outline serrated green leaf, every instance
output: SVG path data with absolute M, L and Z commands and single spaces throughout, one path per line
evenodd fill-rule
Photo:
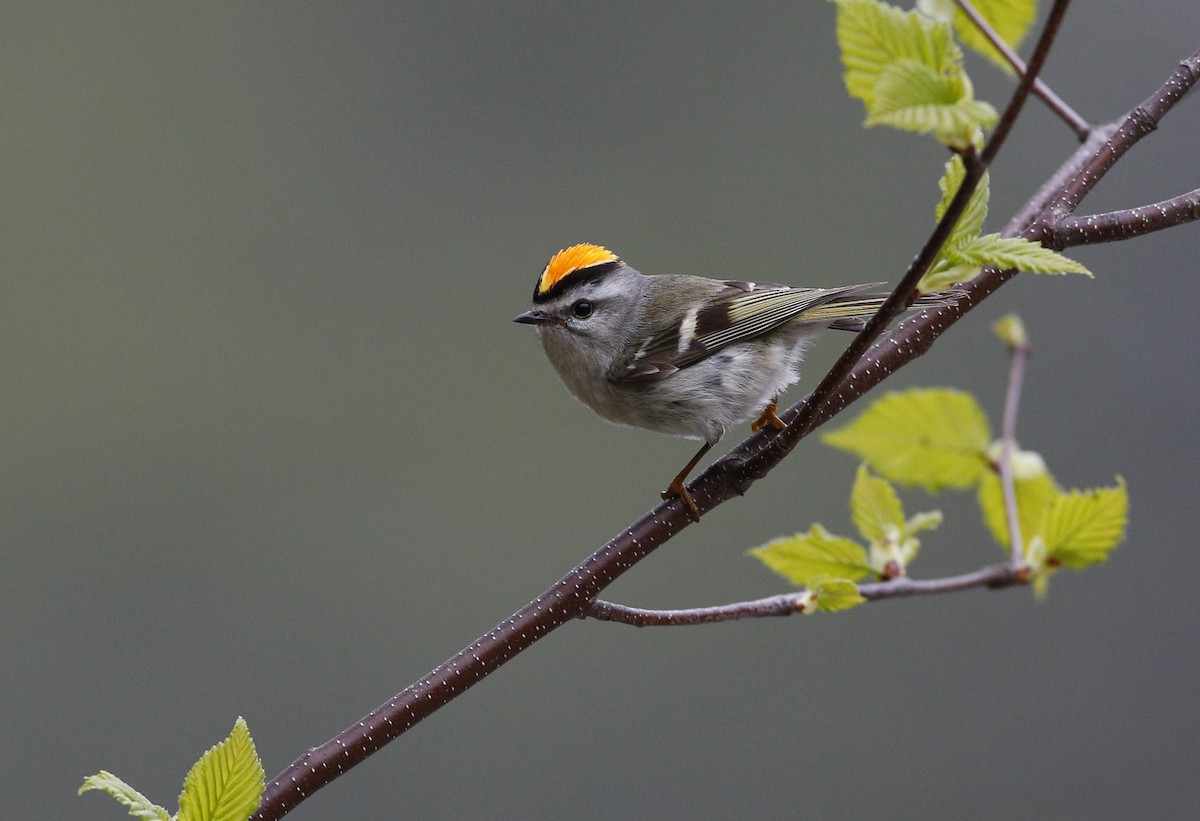
M 837 7 L 837 38 L 845 70 L 844 77 L 848 92 L 870 106 L 874 106 L 876 84 L 881 73 L 891 64 L 900 60 L 910 60 L 927 66 L 939 74 L 955 74 L 961 65 L 963 55 L 954 42 L 949 26 L 874 0 L 834 0 Z
M 152 821 L 171 821 L 171 815 L 166 809 L 152 802 L 138 791 L 118 777 L 104 770 L 85 779 L 77 794 L 81 795 L 88 790 L 100 790 L 128 808 L 131 816 Z
M 990 183 L 986 173 L 972 196 L 965 211 L 933 264 L 917 286 L 922 293 L 933 293 L 947 288 L 955 283 L 973 279 L 984 265 L 994 265 L 1002 269 L 1013 268 L 1032 273 L 1064 274 L 1081 273 L 1091 277 L 1091 272 L 1083 265 L 1036 243 L 1020 238 L 1005 238 L 996 233 L 980 236 L 987 212 L 990 193 Z M 960 187 L 965 174 L 965 165 L 960 157 L 954 156 L 948 161 L 939 185 L 942 195 L 935 212 L 936 218 L 940 220 Z
M 985 172 L 972 194 L 965 209 L 945 245 L 951 247 L 976 238 L 981 234 L 988 210 L 990 198 L 990 175 Z M 939 187 L 941 198 L 935 212 L 935 221 L 940 221 L 960 188 L 966 174 L 965 164 L 960 156 L 954 154 L 946 163 L 944 174 L 939 180 Z
M 246 821 L 258 806 L 265 788 L 264 771 L 244 719 L 239 716 L 228 738 L 209 749 L 192 768 L 185 779 L 177 821 Z
M 1125 483 L 1121 477 L 1117 477 L 1117 486 L 1083 491 L 1076 490 L 1056 496 L 1046 515 L 1041 533 L 1045 541 L 1047 556 L 1068 568 L 1079 569 L 1105 561 L 1110 553 L 1124 537 L 1127 521 L 1128 499 Z
M 866 465 L 862 464 L 858 469 L 850 498 L 850 508 L 852 521 L 862 536 L 869 541 L 881 541 L 885 539 L 890 530 L 898 533 L 903 527 L 905 522 L 902 504 L 892 485 L 884 479 L 872 476 Z
M 960 264 L 955 264 L 940 258 L 930 269 L 918 284 L 918 291 L 922 294 L 930 294 L 940 292 L 952 288 L 955 284 L 970 281 L 980 273 L 980 266 Z
M 990 437 L 987 418 L 973 397 L 964 392 L 948 389 L 912 389 L 901 393 L 889 392 L 849 425 L 823 435 L 823 442 L 852 453 L 865 460 L 873 471 L 892 481 L 905 486 L 919 486 L 933 493 L 945 487 L 962 489 L 975 485 L 987 468 L 986 450 Z
M 1006 238 L 996 233 L 981 236 L 973 242 L 956 245 L 948 256 L 957 262 L 979 266 L 993 265 L 1001 269 L 1013 268 L 1036 274 L 1056 274 L 1079 273 L 1093 278 L 1092 273 L 1083 265 L 1039 244 L 1018 237 Z
M 1018 513 L 1018 522 L 1023 540 L 1027 542 L 1041 530 L 1047 511 L 1058 493 L 1058 487 L 1052 476 L 1047 472 L 1017 477 L 1014 470 L 1014 490 Z M 998 472 L 989 469 L 980 482 L 977 497 L 985 523 L 998 545 L 1008 550 L 1011 545 L 1002 483 Z
M 769 568 L 796 584 L 805 586 L 813 578 L 825 575 L 856 580 L 871 572 L 864 548 L 850 539 L 833 535 L 819 524 L 813 524 L 808 533 L 798 533 L 793 536 L 776 539 L 748 551 Z
M 838 8 L 837 32 L 849 94 L 862 100 L 867 111 L 866 125 L 888 125 L 910 131 L 933 134 L 941 142 L 962 150 L 974 143 L 980 128 L 987 128 L 996 121 L 996 112 L 990 105 L 974 100 L 973 88 L 962 67 L 962 53 L 954 42 L 948 23 L 934 21 L 914 11 L 907 12 L 875 0 L 834 0 Z
M 921 293 L 933 293 L 950 288 L 953 284 L 971 280 L 980 273 L 981 266 L 970 262 L 963 262 L 956 252 L 957 248 L 968 246 L 977 240 L 981 232 L 987 215 L 990 197 L 990 175 L 985 173 L 973 192 L 963 213 L 929 270 L 917 286 Z M 935 210 L 935 220 L 940 222 L 961 186 L 966 174 L 965 164 L 960 156 L 954 155 L 947 161 L 943 175 L 939 180 L 941 198 Z
M 817 609 L 822 612 L 834 612 L 849 609 L 866 601 L 852 580 L 822 576 L 814 579 L 808 585 L 809 592 L 816 598 Z
M 915 133 L 930 134 L 943 144 L 961 150 L 972 144 L 974 136 L 979 130 L 993 126 L 998 116 L 996 110 L 986 102 L 975 101 L 965 75 L 947 77 L 920 63 L 903 60 L 889 66 L 882 72 L 876 85 L 874 104 L 868 107 L 867 126 L 884 125 Z

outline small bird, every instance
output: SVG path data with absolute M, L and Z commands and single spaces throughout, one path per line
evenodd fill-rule
M 752 430 L 787 427 L 777 415 L 777 399 L 784 389 L 798 380 L 804 347 L 823 329 L 860 330 L 888 295 L 854 295 L 878 283 L 824 289 L 683 275 L 643 275 L 606 248 L 591 244 L 578 244 L 555 253 L 537 280 L 531 309 L 514 317 L 515 322 L 534 325 L 548 358 L 571 394 L 601 417 L 615 423 L 703 441 L 702 447 L 661 493 L 664 499 L 679 497 L 695 522 L 700 511 L 683 483 L 693 468 L 731 427 L 753 418 Z M 913 307 L 950 304 L 952 296 L 922 297 Z

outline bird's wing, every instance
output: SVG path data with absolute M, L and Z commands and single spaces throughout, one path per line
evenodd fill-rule
M 856 285 L 830 289 L 794 288 L 773 284 L 732 282 L 686 314 L 681 322 L 662 329 L 650 335 L 617 364 L 610 376 L 613 381 L 624 382 L 655 381 L 703 360 L 730 345 L 761 337 L 806 312 L 873 285 Z M 813 318 L 833 321 L 834 316 Z

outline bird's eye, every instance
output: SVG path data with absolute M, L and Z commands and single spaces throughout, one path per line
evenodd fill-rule
M 586 300 L 579 300 L 572 305 L 571 310 L 574 317 L 581 319 L 589 317 L 593 311 L 593 307 L 592 303 Z

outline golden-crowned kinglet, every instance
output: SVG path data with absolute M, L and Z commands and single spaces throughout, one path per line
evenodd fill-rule
M 786 427 L 776 415 L 776 397 L 797 379 L 805 345 L 825 327 L 859 331 L 887 295 L 851 296 L 872 284 L 822 289 L 743 281 L 722 281 L 687 275 L 644 276 L 604 247 L 582 243 L 555 253 L 537 281 L 532 309 L 515 317 L 514 321 L 535 326 L 547 356 L 571 394 L 602 417 L 615 423 L 705 441 L 697 453 L 670 483 L 662 498 L 680 497 L 696 521 L 700 511 L 683 484 L 689 472 L 730 427 L 757 416 L 752 428 Z M 915 307 L 947 303 L 947 299 L 924 297 Z

